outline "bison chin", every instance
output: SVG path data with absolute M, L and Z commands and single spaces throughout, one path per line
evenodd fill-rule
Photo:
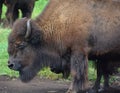
M 26 83 L 30 81 L 35 77 L 37 73 L 36 74 L 33 70 L 32 72 L 32 69 L 26 68 L 24 69 L 19 71 L 19 76 L 20 74 L 19 79 L 20 77 L 21 81 Z
M 32 80 L 36 75 L 39 71 L 41 69 L 35 69 L 35 67 L 27 66 L 29 67 L 26 67 L 23 69 L 19 71 L 19 78 L 20 78 L 22 82 L 26 83 Z

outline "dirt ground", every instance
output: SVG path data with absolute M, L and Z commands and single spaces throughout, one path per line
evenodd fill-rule
M 31 82 L 27 83 L 23 83 L 18 79 L 11 79 L 8 77 L 4 76 L 0 76 L 0 93 L 64 93 L 66 92 L 68 87 L 69 87 L 70 83 L 70 82 L 56 80 L 56 81 L 49 80 L 43 79 L 34 78 Z M 120 93 L 120 87 L 113 87 L 115 88 L 110 88 L 109 90 L 101 92 L 99 93 Z

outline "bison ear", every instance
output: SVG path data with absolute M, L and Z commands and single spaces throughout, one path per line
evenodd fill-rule
M 35 44 L 36 45 L 41 43 L 42 41 L 42 37 L 43 37 L 42 33 L 39 28 L 36 24 L 35 22 L 34 22 L 30 19 L 28 20 L 26 26 L 27 24 L 27 28 L 25 36 L 26 41 L 30 42 L 31 44 Z

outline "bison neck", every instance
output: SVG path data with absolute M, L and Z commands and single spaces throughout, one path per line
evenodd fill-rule
M 47 48 L 42 48 L 42 50 L 41 48 L 39 52 L 38 50 L 37 56 L 38 55 L 36 59 L 37 59 L 35 63 L 37 62 L 38 65 L 36 66 L 41 69 L 41 68 L 46 67 L 48 67 L 56 63 L 56 62 L 61 63 L 62 60 L 61 59 L 59 55 L 59 54 L 54 51 L 46 49 Z

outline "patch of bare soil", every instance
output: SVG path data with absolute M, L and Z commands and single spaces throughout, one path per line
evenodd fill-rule
M 6 76 L 0 76 L 0 93 L 66 93 L 64 92 L 68 90 L 67 89 L 69 86 L 68 82 L 60 81 L 55 81 L 44 79 L 42 79 L 34 78 L 31 82 L 27 83 L 23 83 L 18 79 L 12 79 Z
M 70 84 L 70 82 L 63 81 L 59 81 L 58 79 L 58 81 L 54 81 L 45 79 L 34 78 L 31 82 L 27 83 L 23 83 L 18 79 L 13 79 L 6 76 L 0 76 L 0 93 L 65 93 L 67 90 Z M 120 87 L 113 87 L 105 91 L 99 92 L 102 93 L 120 93 Z

